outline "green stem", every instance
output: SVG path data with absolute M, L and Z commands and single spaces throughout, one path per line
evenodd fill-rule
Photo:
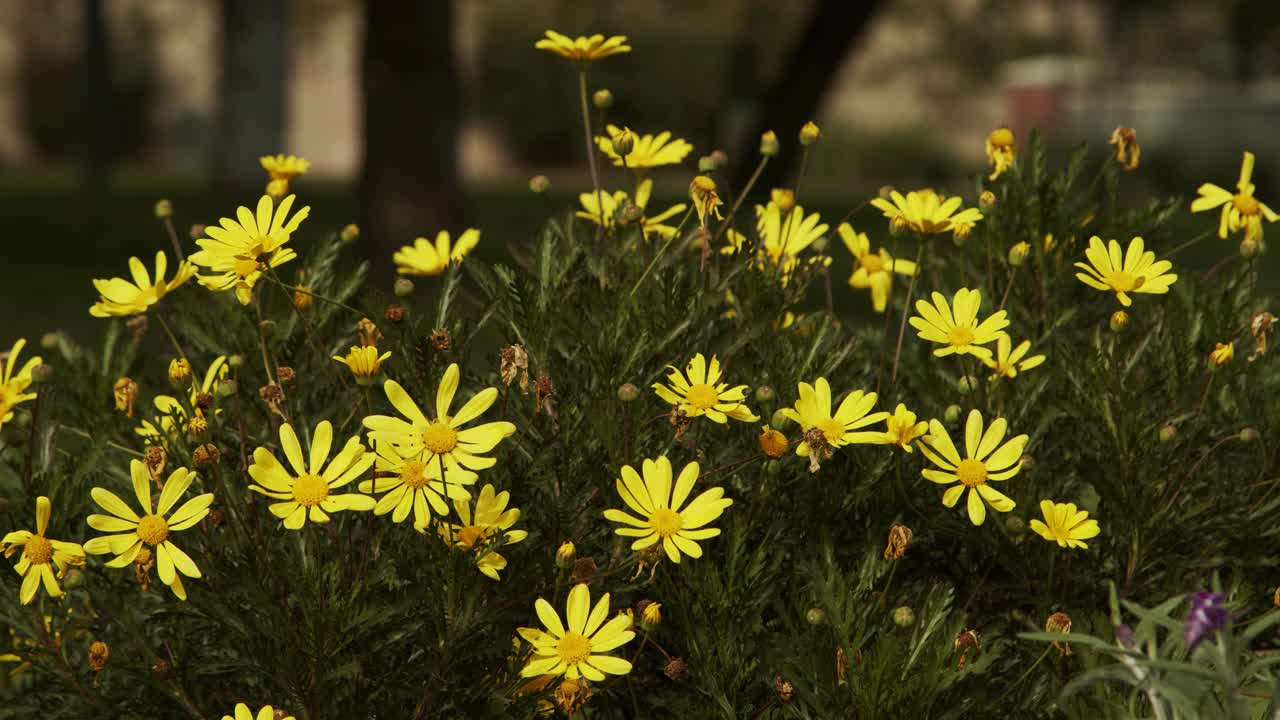
M 722 223 L 715 236 L 712 244 L 716 245 L 728 228 L 731 227 L 734 217 L 744 201 L 758 180 L 769 160 L 769 156 L 762 156 L 749 180 L 735 200 L 728 215 Z
M 1014 689 L 1030 676 L 1030 675 L 1048 655 L 1052 649 L 1052 645 L 1046 649 L 1032 666 L 1030 667 L 993 702 L 987 707 L 998 707 L 1001 701 Z
M 648 265 L 629 293 L 629 297 L 633 296 L 672 242 L 679 236 L 682 229 L 693 212 L 691 207 L 685 215 L 670 238 L 664 244 Z
M 171 217 L 164 217 L 163 222 L 174 249 L 175 256 L 179 263 L 185 262 L 185 257 L 183 252 L 172 221 Z
M 261 301 L 261 295 L 253 303 L 254 310 L 258 325 L 258 335 L 259 333 L 261 355 L 266 376 L 269 383 L 275 383 L 274 375 L 272 371 L 267 348 L 267 340 L 262 328 L 263 319 L 260 305 Z
M 924 243 L 923 235 L 917 235 L 918 249 L 915 261 L 916 273 L 912 275 L 902 314 L 893 361 L 891 375 L 891 383 L 896 383 L 896 378 L 905 331 L 916 280 L 921 270 L 921 265 Z
M 171 329 L 161 313 L 157 309 L 155 316 L 158 320 L 163 330 L 180 357 L 185 360 L 188 359 L 186 355 Z
M 286 284 L 273 277 L 274 273 L 262 276 L 268 280 L 287 290 L 304 294 L 311 297 L 342 308 L 358 316 L 363 317 L 366 313 L 353 307 L 341 302 L 316 293 L 309 289 L 298 286 Z
M 593 145 L 587 95 L 586 67 L 584 64 L 579 73 L 579 91 L 585 143 L 594 192 L 596 197 L 597 207 L 601 213 L 601 223 L 600 230 L 603 230 L 604 219 L 603 215 L 604 211 L 595 153 Z
M 57 429 L 69 431 L 86 439 L 95 439 L 91 434 L 81 429 L 65 425 L 56 425 Z M 106 445 L 115 449 L 128 453 L 137 457 L 144 457 L 145 454 L 111 441 L 107 441 Z
M 312 349 L 326 366 L 331 367 L 336 374 L 345 392 L 350 392 L 350 386 L 345 376 L 345 372 L 336 364 L 332 362 L 325 362 L 329 359 L 326 352 L 320 347 L 311 324 L 297 304 L 293 300 L 293 296 L 288 294 L 284 284 L 278 277 L 274 269 L 268 266 L 268 272 L 270 276 L 286 293 L 286 301 L 293 309 L 303 326 L 305 336 Z

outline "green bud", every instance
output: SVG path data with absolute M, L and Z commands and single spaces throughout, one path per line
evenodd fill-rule
M 60 343 L 62 337 L 60 331 L 55 331 L 43 334 L 40 341 L 42 349 L 51 351 L 57 349 Z
M 154 210 L 155 217 L 158 219 L 163 219 L 171 217 L 173 213 L 173 203 L 167 199 L 161 199 L 155 203 Z
M 946 407 L 944 411 L 944 420 L 946 424 L 955 424 L 959 419 L 963 409 L 957 405 L 953 404 Z
M 230 368 L 236 369 L 242 367 L 244 364 L 245 360 L 244 356 L 237 354 L 233 354 L 227 358 L 227 363 Z
M 594 107 L 599 110 L 606 110 L 612 107 L 614 100 L 612 93 L 609 89 L 602 88 L 594 92 L 592 98 Z
M 32 368 L 31 377 L 33 382 L 38 384 L 47 382 L 53 377 L 54 373 L 53 367 L 47 364 L 41 363 Z
M 1159 430 L 1159 439 L 1161 443 L 1168 443 L 1176 439 L 1179 433 L 1177 427 L 1171 424 L 1164 424 Z
M 915 616 L 914 611 L 911 607 L 905 606 L 900 606 L 894 609 L 892 617 L 894 624 L 900 627 L 909 627 L 915 624 Z
M 269 337 L 273 336 L 276 330 L 276 323 L 272 320 L 269 319 L 263 320 L 259 323 L 259 328 L 262 336 Z
M 979 382 L 978 378 L 972 375 L 966 375 L 960 377 L 958 381 L 958 386 L 962 393 L 968 394 L 976 390 Z
M 765 463 L 764 469 L 767 475 L 776 476 L 781 472 L 782 467 L 778 460 L 770 460 Z
M 785 427 L 791 420 L 784 413 L 783 409 L 777 409 L 772 415 L 770 419 L 770 426 L 776 429 Z
M 821 608 L 814 607 L 809 609 L 806 614 L 806 621 L 811 625 L 820 625 L 826 618 L 826 611 Z
M 1256 441 L 1260 438 L 1260 434 L 1258 430 L 1252 427 L 1246 427 L 1239 432 L 1238 437 L 1241 442 L 1247 443 L 1251 443 Z
M 220 397 L 229 397 L 235 395 L 238 391 L 238 386 L 237 381 L 233 378 L 224 378 L 217 384 L 217 392 Z
M 529 180 L 529 189 L 536 194 L 542 194 L 548 191 L 551 185 L 551 183 L 548 177 L 544 175 L 536 175 Z
M 728 162 L 729 162 L 727 154 L 723 151 L 718 149 L 713 151 L 708 157 L 715 163 L 715 169 L 722 169 L 728 166 Z
M 639 390 L 637 386 L 631 383 L 625 383 L 618 388 L 617 395 L 621 401 L 629 403 L 635 401 L 639 396 Z
M 710 173 L 718 169 L 715 160 L 711 155 L 699 157 L 698 168 L 699 173 Z
M 1006 529 L 1013 534 L 1021 533 L 1026 527 L 1026 523 L 1020 516 L 1010 515 L 1005 520 Z
M 349 244 L 359 239 L 360 231 L 357 225 L 353 224 L 348 224 L 341 229 L 340 238 L 343 243 Z
M 996 204 L 996 197 L 992 191 L 988 190 L 984 190 L 979 197 L 978 204 L 980 209 L 984 212 L 989 212 Z
M 776 156 L 780 150 L 780 145 L 776 134 L 771 130 L 761 134 L 760 151 L 761 155 L 768 157 Z
M 615 218 L 620 225 L 630 225 L 642 219 L 645 211 L 629 199 L 619 206 Z
M 414 284 L 410 279 L 401 277 L 394 282 L 393 289 L 394 296 L 402 298 L 412 296 L 415 288 Z
M 772 401 L 775 399 L 776 395 L 772 387 L 765 385 L 766 386 L 761 386 L 755 390 L 755 397 L 758 402 L 763 403 L 767 403 Z

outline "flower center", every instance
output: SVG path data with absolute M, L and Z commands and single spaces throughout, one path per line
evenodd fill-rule
M 1243 194 L 1236 194 L 1231 201 L 1233 206 L 1241 215 L 1252 216 L 1260 215 L 1260 204 L 1254 197 Z
M 1011 147 L 1014 143 L 1014 135 L 1009 129 L 1001 128 L 992 132 L 990 136 L 990 140 L 993 146 L 1000 148 Z
M 165 541 L 169 532 L 169 526 L 165 519 L 158 515 L 147 515 L 140 520 L 136 531 L 139 538 L 149 545 L 156 546 Z
M 719 399 L 717 391 L 710 385 L 704 383 L 692 385 L 686 394 L 686 401 L 691 405 L 697 408 L 705 410 L 714 407 L 717 403 Z
M 457 544 L 465 549 L 473 547 L 478 543 L 486 539 L 489 533 L 487 529 L 472 525 L 462 527 L 456 531 Z
M 829 445 L 833 445 L 839 442 L 844 436 L 846 429 L 845 424 L 833 418 L 820 422 L 815 425 L 822 433 L 826 441 Z
M 664 539 L 673 535 L 682 529 L 683 525 L 683 519 L 678 513 L 668 508 L 658 508 L 651 515 L 649 519 L 650 527 Z
M 873 273 L 880 272 L 883 268 L 884 263 L 878 254 L 868 253 L 860 259 L 861 266 L 869 273 Z
M 975 338 L 974 329 L 966 326 L 955 326 L 949 330 L 947 336 L 949 344 L 956 346 L 964 346 L 972 344 Z
M 557 651 L 562 661 L 570 665 L 585 662 L 591 655 L 591 644 L 589 639 L 577 632 L 567 632 L 559 641 L 557 645 Z
M 34 535 L 27 541 L 24 552 L 24 557 L 32 564 L 44 564 L 48 563 L 52 556 L 52 546 L 50 540 L 38 535 Z
M 984 464 L 980 461 L 970 458 L 961 461 L 957 467 L 956 473 L 961 483 L 968 487 L 976 487 L 985 484 L 987 479 L 987 470 Z
M 434 454 L 446 454 L 457 447 L 457 433 L 445 420 L 430 423 L 422 433 L 423 444 Z
M 318 505 L 329 497 L 329 484 L 320 476 L 312 474 L 299 476 L 295 481 L 293 487 L 293 496 L 295 501 L 306 507 L 312 507 Z
M 422 462 L 418 460 L 410 460 L 404 464 L 401 470 L 400 475 L 402 482 L 411 488 L 416 489 L 424 487 L 428 484 L 428 479 L 426 475 L 426 465 Z
M 1142 285 L 1144 278 L 1135 276 L 1127 272 L 1121 271 L 1115 271 L 1107 274 L 1106 279 L 1109 285 L 1118 292 L 1128 292 L 1137 289 Z

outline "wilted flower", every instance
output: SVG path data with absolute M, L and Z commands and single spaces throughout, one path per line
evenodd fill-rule
M 690 185 L 690 195 L 702 227 L 706 226 L 708 216 L 713 216 L 719 219 L 723 219 L 718 207 L 723 204 L 718 195 L 716 183 L 709 176 L 699 175 L 694 178 Z
M 433 349 L 439 352 L 443 352 L 450 349 L 452 342 L 452 337 L 448 330 L 444 328 L 434 328 L 430 336 L 429 341 Z
M 1072 623 L 1070 616 L 1064 612 L 1059 611 L 1051 614 L 1046 620 L 1045 629 L 1045 633 L 1056 633 L 1067 634 L 1071 633 Z M 1065 642 L 1061 643 L 1052 640 L 1052 646 L 1058 650 L 1060 656 L 1072 655 L 1072 653 L 1069 643 Z
M 91 668 L 94 672 L 100 672 L 104 670 L 108 662 L 110 655 L 110 649 L 107 643 L 100 641 L 95 641 L 90 645 L 88 653 L 88 661 Z
M 556 704 L 567 717 L 571 717 L 579 710 L 583 708 L 590 697 L 592 692 L 585 678 L 564 678 L 552 693 Z
M 786 454 L 789 448 L 789 442 L 784 434 L 773 428 L 766 424 L 762 429 L 758 442 L 762 452 L 767 456 L 773 458 L 779 458 Z
M 357 322 L 357 331 L 362 346 L 376 346 L 383 336 L 374 322 L 366 317 Z
M 687 663 L 682 659 L 678 657 L 671 657 L 667 662 L 663 670 L 664 674 L 670 679 L 674 681 L 678 681 L 683 677 L 687 670 Z
M 972 650 L 976 656 L 981 650 L 981 641 L 977 632 L 972 629 L 966 629 L 953 640 L 953 652 L 959 652 L 960 654 L 957 667 L 957 671 L 963 670 L 965 664 L 969 653 Z
M 1131 171 L 1139 167 L 1141 149 L 1138 143 L 1135 130 L 1129 127 L 1119 126 L 1113 130 L 1108 144 L 1116 146 L 1116 161 L 1122 165 L 1126 171 Z
M 1255 345 L 1255 351 L 1247 358 L 1251 362 L 1267 352 L 1267 336 L 1272 330 L 1277 317 L 1266 311 L 1260 311 L 1251 315 L 1250 329 Z
M 518 377 L 520 381 L 520 389 L 522 394 L 528 394 L 528 355 L 521 344 L 513 344 L 502 349 L 500 363 L 500 375 L 503 382 L 506 386 L 510 386 Z
M 775 675 L 772 685 L 775 692 L 780 700 L 784 703 L 788 703 L 794 698 L 795 692 L 794 684 L 789 680 L 784 678 L 780 675 Z
M 1229 615 L 1225 603 L 1225 594 L 1204 590 L 1193 593 L 1189 598 L 1190 608 L 1184 620 L 1184 644 L 1188 650 L 1192 650 L 1203 640 L 1219 631 L 1226 625 Z
M 135 403 L 139 388 L 138 384 L 129 377 L 121 377 L 114 383 L 113 392 L 116 409 L 120 411 L 125 412 L 128 417 L 133 417 Z
M 900 524 L 895 524 L 891 526 L 888 535 L 888 543 L 884 553 L 884 560 L 896 560 L 901 559 L 912 542 L 913 536 L 912 530 L 907 526 Z
M 986 155 L 993 169 L 992 174 L 988 176 L 988 180 L 995 180 L 1013 164 L 1016 156 L 1015 138 L 1013 133 L 1008 127 L 1001 127 L 991 132 L 986 141 Z

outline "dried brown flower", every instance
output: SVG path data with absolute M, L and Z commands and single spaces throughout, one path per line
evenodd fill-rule
M 901 524 L 895 524 L 891 526 L 888 535 L 888 543 L 883 556 L 885 560 L 897 560 L 903 557 L 913 538 L 913 534 L 910 528 Z
M 106 642 L 96 641 L 90 645 L 88 652 L 88 663 L 94 672 L 100 672 L 106 668 L 110 655 L 110 649 Z
M 519 377 L 521 394 L 528 394 L 528 355 L 522 345 L 514 344 L 506 347 L 501 351 L 500 370 L 501 379 L 505 385 L 509 386 Z

